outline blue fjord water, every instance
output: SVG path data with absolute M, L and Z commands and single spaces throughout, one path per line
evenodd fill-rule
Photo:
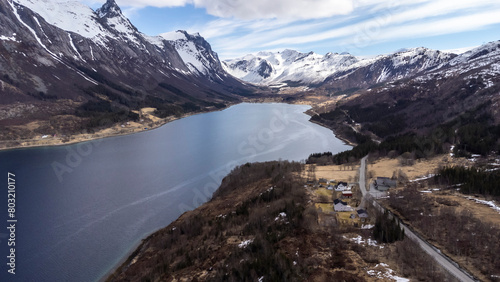
M 309 117 L 303 113 L 309 106 L 281 104 L 250 104 L 244 103 L 221 111 L 197 115 L 172 122 L 154 130 L 125 136 L 113 137 L 70 145 L 9 150 L 0 152 L 0 186 L 3 192 L 0 198 L 0 254 L 1 260 L 0 281 L 95 281 L 100 279 L 115 266 L 147 235 L 169 224 L 185 211 L 195 208 L 210 198 L 224 176 L 228 174 L 234 166 L 248 162 L 276 160 L 305 160 L 310 153 L 329 151 L 334 153 L 350 149 L 329 130 L 308 121 Z M 7 272 L 10 252 L 9 241 L 10 235 L 8 216 L 8 172 L 15 173 L 15 276 Z

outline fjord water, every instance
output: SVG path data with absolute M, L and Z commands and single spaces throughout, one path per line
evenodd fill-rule
M 222 179 L 234 166 L 248 162 L 276 160 L 304 160 L 310 153 L 327 151 L 338 152 L 351 148 L 334 136 L 331 131 L 308 121 L 309 117 L 303 113 L 310 106 L 279 104 L 240 104 L 221 111 L 197 115 L 172 122 L 156 129 L 131 135 L 115 137 L 64 146 L 19 149 L 0 152 L 0 171 L 3 175 L 2 218 L 0 225 L 0 254 L 2 258 L 0 281 L 92 281 L 99 280 L 133 249 L 147 235 L 169 224 L 185 211 L 197 207 L 210 198 Z M 15 276 L 8 273 L 7 259 L 10 249 L 7 245 L 10 234 L 7 228 L 7 172 L 14 172 L 16 185 Z

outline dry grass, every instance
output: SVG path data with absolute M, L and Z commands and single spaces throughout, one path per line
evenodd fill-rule
M 320 197 L 323 196 L 323 197 L 327 197 L 328 201 L 333 201 L 332 198 L 333 190 L 329 190 L 325 188 L 319 188 L 315 190 L 314 189 L 314 193 Z
M 427 193 L 425 195 L 433 204 L 433 213 L 437 213 L 439 209 L 447 205 L 442 203 L 444 199 L 445 201 L 444 203 L 450 202 L 456 204 L 455 209 L 457 214 L 463 211 L 471 212 L 472 216 L 481 221 L 500 227 L 500 213 L 488 206 L 466 198 L 467 196 L 462 194 L 448 191 L 441 192 Z M 473 197 L 483 200 L 487 200 L 484 198 L 478 197 Z
M 351 169 L 345 171 L 346 167 L 341 165 L 329 165 L 325 166 L 316 166 L 316 172 L 315 170 L 316 179 L 323 178 L 330 180 L 335 179 L 333 180 L 339 181 L 352 182 L 355 178 L 358 171 L 358 166 L 354 166 L 352 171 Z M 307 167 L 304 172 L 307 173 Z
M 320 210 L 324 213 L 329 213 L 334 212 L 333 205 L 330 203 L 316 203 L 315 205 L 317 209 L 322 209 Z
M 461 165 L 468 163 L 467 159 L 461 158 L 452 158 L 447 155 L 440 155 L 433 158 L 427 159 L 416 160 L 414 165 L 410 166 L 401 166 L 398 158 L 393 159 L 387 158 L 382 158 L 368 164 L 367 170 L 373 172 L 373 177 L 392 177 L 394 172 L 400 170 L 407 175 L 409 179 L 414 179 L 431 174 L 434 174 L 438 168 L 442 166 Z

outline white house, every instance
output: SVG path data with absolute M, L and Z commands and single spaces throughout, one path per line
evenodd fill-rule
M 348 183 L 343 182 L 339 182 L 335 189 L 335 191 L 339 192 L 344 191 L 349 189 L 348 185 L 346 184 Z
M 342 201 L 338 199 L 335 199 L 334 202 L 334 210 L 337 211 L 343 212 L 344 211 L 352 211 L 352 207 L 350 207 L 347 203 Z

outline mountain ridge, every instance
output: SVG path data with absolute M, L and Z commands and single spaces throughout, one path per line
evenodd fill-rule
M 378 74 L 374 84 L 391 80 L 398 79 L 408 76 L 405 72 L 414 74 L 425 69 L 435 67 L 452 58 L 456 55 L 421 47 L 417 47 L 397 51 L 391 54 L 362 59 L 345 52 L 340 54 L 330 52 L 324 55 L 320 55 L 313 52 L 303 53 L 293 50 L 286 50 L 279 52 L 259 52 L 255 55 L 249 54 L 239 58 L 226 60 L 222 63 L 228 73 L 245 81 L 259 85 L 285 85 L 288 81 L 294 84 L 318 86 L 324 84 L 327 80 L 339 79 L 346 75 L 350 74 L 363 67 L 368 67 L 373 72 Z M 404 67 L 403 71 L 397 71 L 398 67 Z M 261 72 L 264 65 L 267 72 Z M 390 73 L 387 69 L 393 69 L 394 73 Z M 381 69 L 377 64 L 384 65 Z M 419 59 L 423 62 L 414 62 Z

